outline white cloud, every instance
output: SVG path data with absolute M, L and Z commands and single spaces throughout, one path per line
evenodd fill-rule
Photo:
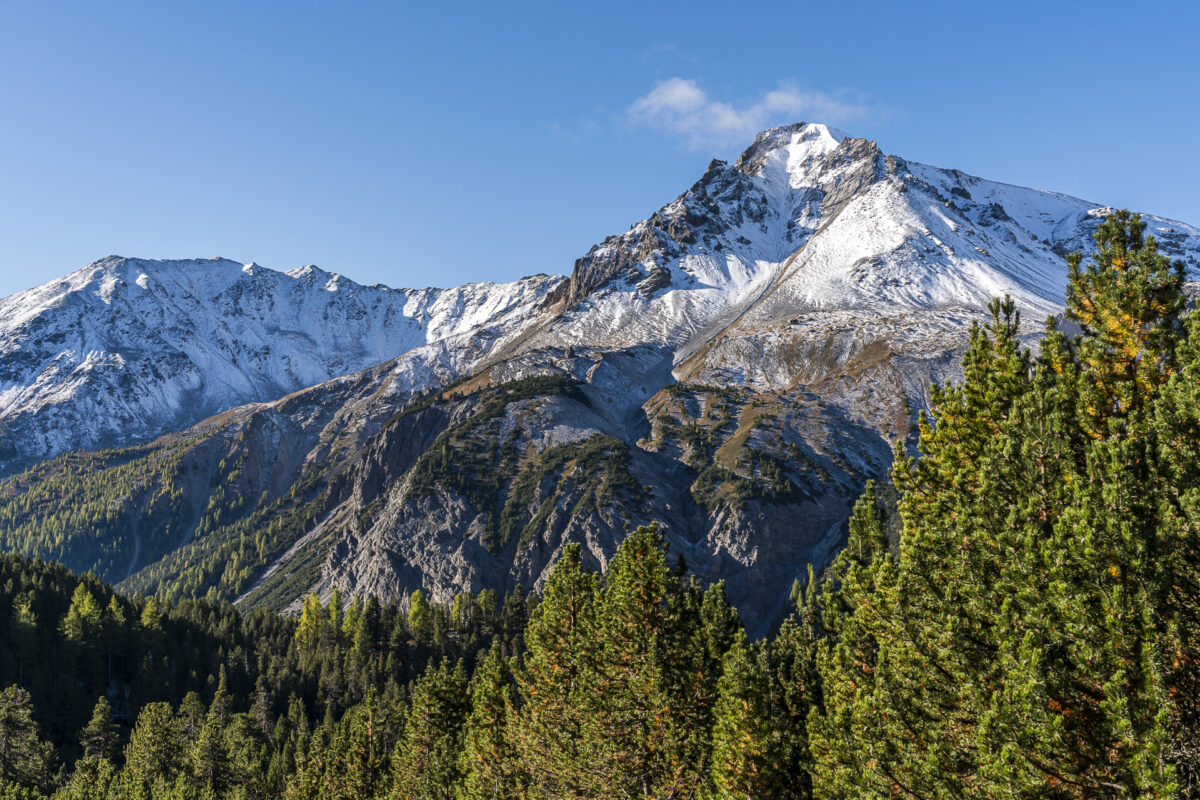
M 633 122 L 681 139 L 686 146 L 697 151 L 747 145 L 756 133 L 773 125 L 799 121 L 839 124 L 864 118 L 870 109 L 851 93 L 834 94 L 804 91 L 783 83 L 755 102 L 740 108 L 711 98 L 692 80 L 675 77 L 658 83 L 650 92 L 634 101 L 627 110 L 627 116 Z

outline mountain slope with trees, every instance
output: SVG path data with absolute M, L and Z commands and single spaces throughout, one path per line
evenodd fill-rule
M 972 329 L 961 383 L 936 388 L 914 452 L 899 451 L 888 486 L 869 485 L 851 517 L 849 541 L 828 570 L 795 587 L 793 609 L 773 634 L 751 642 L 720 584 L 703 585 L 670 552 L 659 526 L 643 527 L 624 539 L 604 572 L 587 569 L 577 546 L 567 546 L 537 598 L 464 596 L 448 607 L 415 595 L 400 607 L 309 596 L 297 620 L 188 600 L 176 606 L 123 598 L 59 568 L 8 556 L 0 565 L 3 634 L 19 655 L 0 662 L 0 778 L 8 797 L 569 798 L 1171 798 L 1197 796 L 1200 598 L 1200 312 L 1186 310 L 1181 267 L 1161 255 L 1139 219 L 1120 211 L 1098 228 L 1094 258 L 1071 257 L 1068 317 L 1081 331 L 1068 336 L 1051 320 L 1037 355 L 1020 346 L 1015 304 L 995 300 L 990 324 Z
M 629 529 L 658 519 L 669 543 L 703 581 L 722 581 L 756 636 L 784 610 L 792 582 L 828 565 L 845 536 L 845 523 L 867 480 L 885 481 L 896 442 L 911 442 L 918 412 L 931 406 L 930 385 L 959 381 L 971 323 L 986 319 L 988 299 L 1009 294 L 1022 315 L 1020 342 L 1037 340 L 1044 316 L 1062 311 L 1069 277 L 1063 254 L 1086 246 L 1110 208 L 1065 195 L 1017 187 L 916 163 L 823 125 L 799 123 L 762 132 L 734 163 L 713 162 L 692 186 L 647 218 L 594 246 L 575 263 L 570 277 L 413 292 L 367 287 L 310 268 L 286 274 L 224 261 L 159 262 L 109 258 L 67 278 L 0 303 L 0 548 L 92 572 L 127 591 L 297 610 L 308 592 L 402 599 L 416 590 L 443 604 L 464 591 L 540 590 L 567 545 L 578 544 L 590 569 L 606 564 Z M 1200 267 L 1200 229 L 1147 215 L 1148 233 L 1195 278 Z M 107 424 L 123 436 L 92 436 Z M 54 452 L 104 446 L 98 453 Z

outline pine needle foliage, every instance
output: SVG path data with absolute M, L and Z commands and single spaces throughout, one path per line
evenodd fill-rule
M 1196 313 L 1186 316 L 1181 267 L 1162 256 L 1139 218 L 1119 211 L 1098 226 L 1094 258 L 1070 256 L 1067 316 L 1082 332 L 1068 337 L 1050 320 L 1037 358 L 1018 344 L 1019 317 L 1011 299 L 992 303 L 990 324 L 972 330 L 962 383 L 933 391 L 931 417 L 920 420 L 919 458 L 898 453 L 891 477 L 898 490 L 902 531 L 898 558 L 882 556 L 879 523 L 869 492 L 855 513 L 849 545 L 833 569 L 822 621 L 829 633 L 818 655 L 825 707 L 809 717 L 816 797 L 1033 798 L 1174 797 L 1193 783 L 1195 770 L 1196 579 L 1198 572 L 1192 511 L 1197 461 L 1196 396 L 1183 375 L 1192 369 Z

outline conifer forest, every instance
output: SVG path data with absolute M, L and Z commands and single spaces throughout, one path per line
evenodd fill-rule
M 603 569 L 568 545 L 540 592 L 464 593 L 445 605 L 420 594 L 385 604 L 373 596 L 309 595 L 298 615 L 244 609 L 212 599 L 120 595 L 92 576 L 22 555 L 0 556 L 0 797 L 4 800 L 369 800 L 491 800 L 865 798 L 1200 798 L 1200 316 L 1185 292 L 1184 266 L 1163 255 L 1137 215 L 1116 211 L 1099 226 L 1092 253 L 1068 255 L 1067 306 L 1030 349 L 1011 298 L 993 300 L 988 321 L 971 329 L 961 381 L 935 386 L 914 436 L 898 443 L 888 480 L 868 483 L 850 518 L 845 546 L 829 567 L 796 582 L 790 605 L 763 637 L 749 637 L 721 583 L 703 584 L 673 552 L 653 519 L 629 534 Z

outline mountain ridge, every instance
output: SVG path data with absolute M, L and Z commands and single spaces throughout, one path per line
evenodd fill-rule
M 54 282 L 0 300 L 0 471 L 8 471 L 67 450 L 134 444 L 195 423 L 206 416 L 249 402 L 264 401 L 384 362 L 407 350 L 485 329 L 491 320 L 532 308 L 563 278 L 555 276 L 532 276 L 507 284 L 480 283 L 445 289 L 396 290 L 381 286 L 367 287 L 309 265 L 285 273 L 222 259 L 163 261 L 109 256 Z M 54 435 L 60 426 L 72 429 L 70 438 Z
M 379 297 L 404 298 L 384 341 L 397 352 L 343 375 L 327 375 L 321 381 L 185 424 L 155 443 L 135 436 L 131 448 L 86 458 L 65 457 L 0 483 L 0 521 L 29 553 L 79 554 L 80 562 L 138 592 L 207 593 L 252 605 L 287 607 L 308 590 L 402 596 L 418 588 L 443 601 L 461 590 L 537 588 L 566 544 L 579 543 L 589 564 L 602 567 L 630 526 L 653 519 L 662 521 L 670 545 L 705 579 L 726 581 L 730 597 L 761 630 L 811 563 L 819 569 L 834 553 L 851 506 L 868 478 L 882 477 L 934 382 L 954 381 L 968 330 L 992 297 L 1010 293 L 1025 315 L 1023 335 L 1036 339 L 1040 320 L 1061 310 L 1066 252 L 1086 248 L 1106 209 L 1076 198 L 1003 184 L 886 155 L 873 143 L 824 126 L 799 123 L 762 132 L 733 165 L 714 160 L 695 184 L 649 217 L 596 245 L 575 263 L 570 278 L 539 277 L 473 290 L 374 290 Z M 21 509 L 44 496 L 108 514 L 104 537 L 63 520 L 52 550 L 37 550 L 39 528 Z M 363 289 L 311 267 L 285 278 L 305 287 L 300 300 L 337 313 L 304 317 L 340 325 L 349 316 L 335 300 Z M 1200 264 L 1200 229 L 1147 215 L 1148 231 L 1195 276 Z M 229 294 L 216 293 L 227 304 L 221 325 L 250 324 Z M 229 263 L 229 286 L 254 285 L 253 267 Z M 0 442 L 11 441 L 13 425 L 0 391 Z M 116 514 L 104 486 L 129 485 Z M 0 301 L 0 347 L 15 345 Z M 129 272 L 114 298 L 145 274 Z M 247 308 L 269 306 L 261 294 Z

